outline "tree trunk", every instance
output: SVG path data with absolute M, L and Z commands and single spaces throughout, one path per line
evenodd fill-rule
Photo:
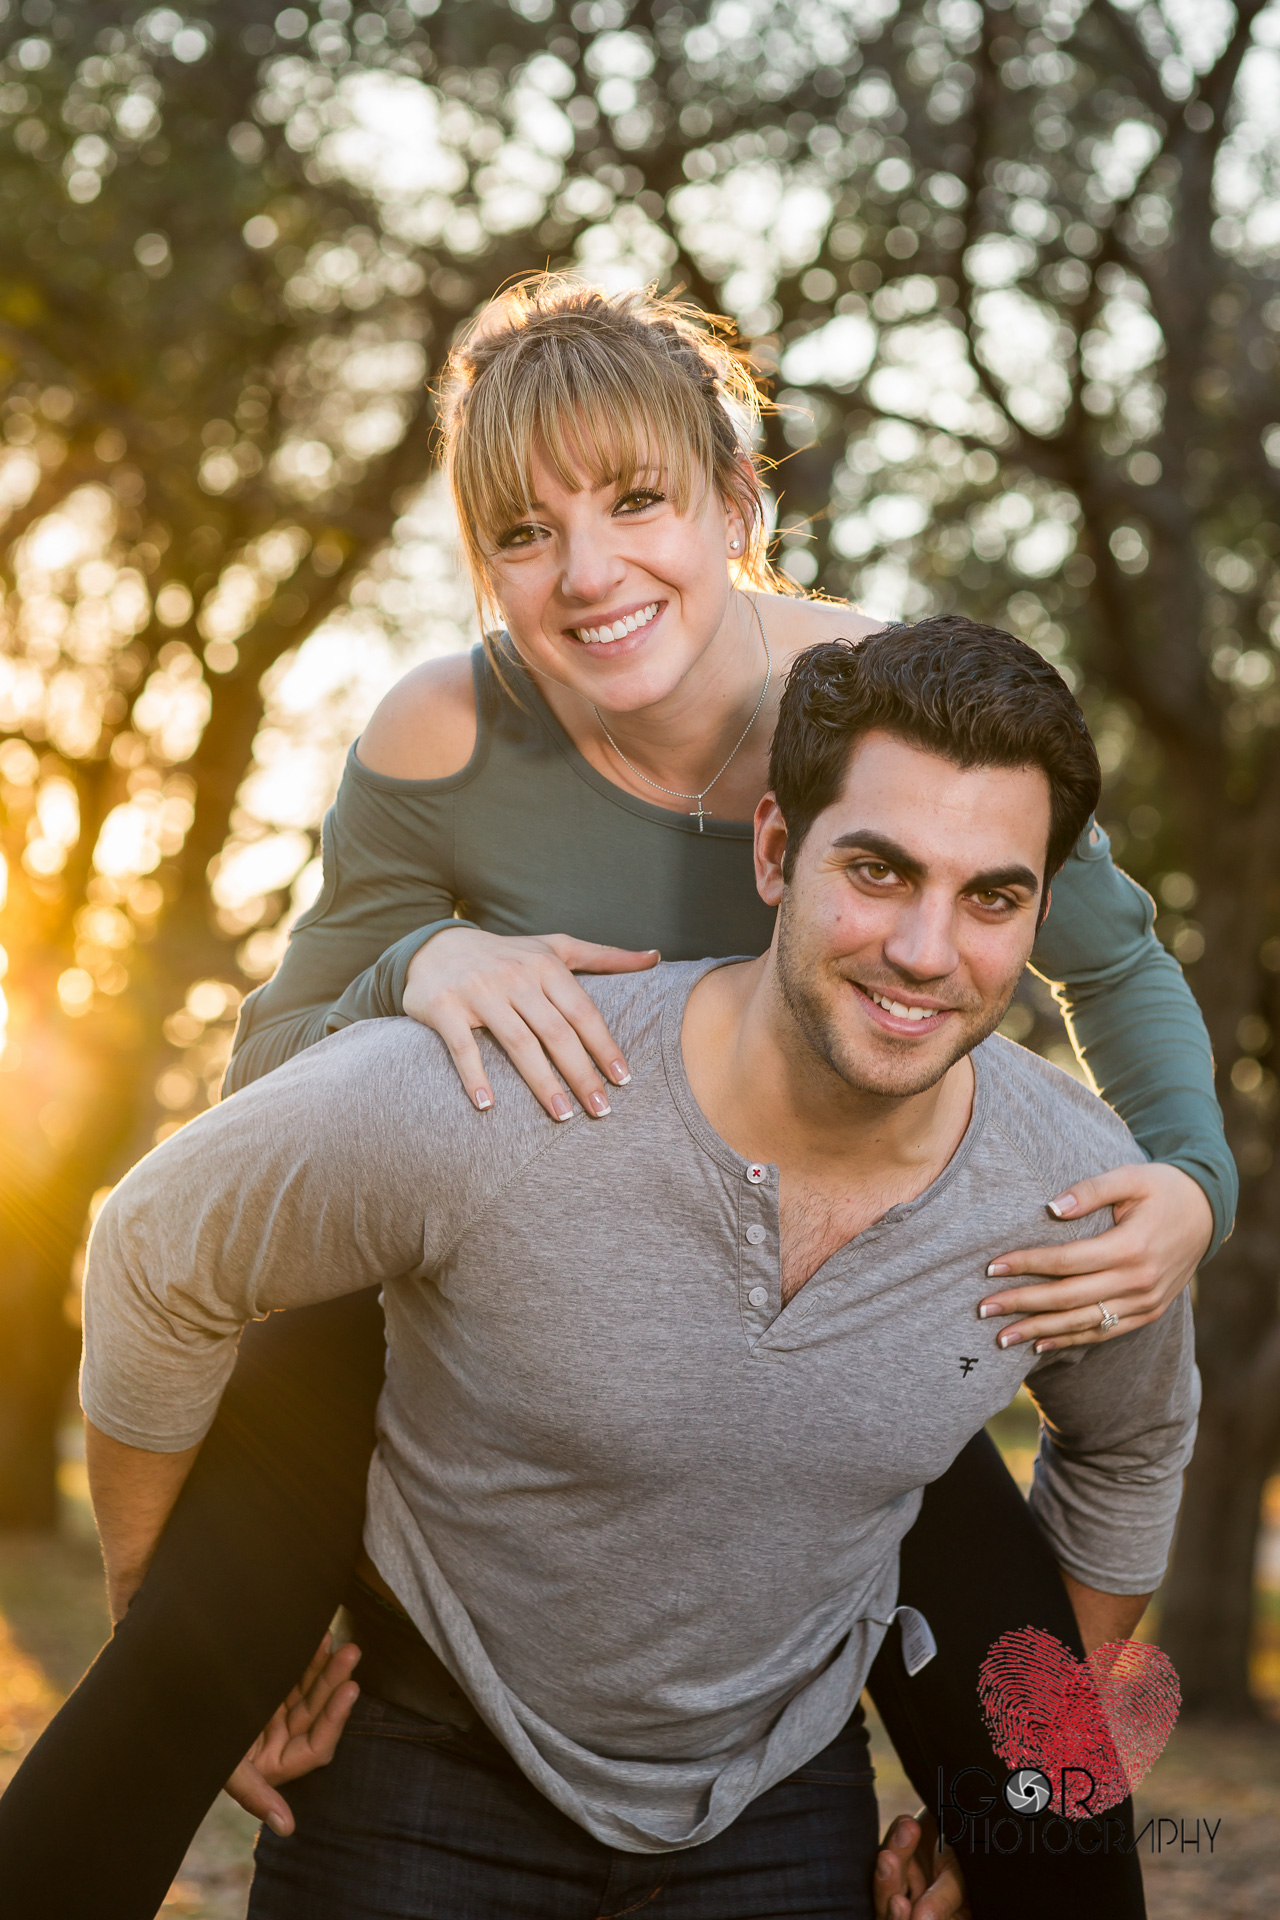
M 140 1114 L 149 1109 L 156 1062 L 153 1048 L 140 1044 L 130 1048 L 101 1049 L 83 1076 L 66 1079 L 82 1112 L 76 1140 L 54 1156 L 39 1136 L 34 1146 L 18 1132 L 18 1115 L 35 1113 L 43 1094 L 39 1080 L 52 1074 L 17 1075 L 7 1083 L 11 1117 L 0 1145 L 0 1362 L 0 1529 L 50 1529 L 57 1523 L 57 1430 L 81 1346 L 74 1311 L 68 1312 L 73 1264 L 94 1192 L 118 1174 L 124 1146 L 132 1141 Z
M 1184 1712 L 1248 1718 L 1256 1711 L 1250 1698 L 1249 1663 L 1253 1607 L 1253 1577 L 1264 1470 L 1241 1461 L 1239 1421 L 1230 1393 L 1206 1390 L 1196 1453 L 1187 1475 L 1173 1566 L 1166 1591 L 1160 1638 L 1180 1676 Z
M 57 1432 L 66 1386 L 75 1364 L 78 1342 L 63 1310 L 62 1293 L 30 1250 L 10 1242 L 0 1303 L 0 1529 L 49 1530 L 57 1525 Z
M 1162 1641 L 1181 1676 L 1185 1710 L 1227 1718 L 1252 1716 L 1249 1672 L 1255 1600 L 1254 1575 L 1263 1489 L 1280 1441 L 1280 1299 L 1277 1294 L 1280 1254 L 1274 1175 L 1266 1165 L 1275 1143 L 1275 1098 L 1258 1105 L 1233 1091 L 1228 1078 L 1241 1020 L 1265 1007 L 1263 980 L 1256 958 L 1260 944 L 1259 909 L 1269 860 L 1270 822 L 1266 810 L 1249 820 L 1204 796 L 1200 870 L 1214 875 L 1201 890 L 1202 919 L 1210 944 L 1194 978 L 1217 1056 L 1231 1142 L 1243 1170 L 1235 1234 L 1200 1278 L 1196 1322 L 1203 1397 L 1196 1453 L 1189 1471 L 1162 1623 Z

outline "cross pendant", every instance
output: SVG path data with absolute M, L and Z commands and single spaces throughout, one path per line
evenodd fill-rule
M 703 808 L 701 795 L 698 795 L 698 806 L 696 811 L 690 810 L 689 816 L 697 819 L 700 833 L 704 832 L 704 817 L 711 817 L 710 811 Z

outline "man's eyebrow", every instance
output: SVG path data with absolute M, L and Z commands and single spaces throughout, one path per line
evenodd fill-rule
M 923 862 L 889 837 L 873 830 L 855 830 L 838 836 L 831 844 L 833 848 L 868 853 L 890 865 L 907 877 L 920 878 L 925 870 Z M 1021 888 L 1033 895 L 1039 891 L 1041 878 L 1025 865 L 1013 864 L 1004 867 L 983 871 L 967 879 L 962 890 L 966 892 L 990 891 L 1012 887 Z
M 905 848 L 884 834 L 871 830 L 856 830 L 840 835 L 830 843 L 834 849 L 854 849 L 872 854 L 906 875 L 917 878 L 924 873 L 924 865 Z
M 965 885 L 965 892 L 991 891 L 1011 887 L 1021 888 L 1032 894 L 1038 893 L 1041 883 L 1040 877 L 1027 867 L 1017 864 L 980 873 L 972 877 Z

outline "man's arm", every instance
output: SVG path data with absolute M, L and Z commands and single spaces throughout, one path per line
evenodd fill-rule
M 147 1570 L 161 1534 L 199 1450 L 199 1445 L 168 1453 L 152 1452 L 124 1444 L 107 1435 L 85 1418 L 86 1460 L 91 1498 L 104 1560 L 110 1615 L 113 1626 L 123 1617 Z
M 351 1643 L 335 1651 L 327 1633 L 305 1674 L 232 1775 L 225 1788 L 232 1798 L 283 1837 L 295 1831 L 292 1810 L 277 1788 L 330 1761 L 360 1688 L 351 1681 L 361 1650 Z M 110 1615 L 113 1627 L 123 1618 L 147 1571 L 160 1536 L 200 1448 L 196 1446 L 174 1453 L 154 1453 L 115 1441 L 86 1419 L 86 1454 L 91 1496 L 105 1564 Z
M 1131 1637 L 1150 1602 L 1151 1594 L 1128 1595 L 1108 1593 L 1084 1584 L 1063 1568 L 1062 1575 L 1074 1611 L 1086 1654 L 1099 1646 Z
M 213 1421 L 244 1323 L 275 1310 L 316 1303 L 427 1270 L 476 1202 L 486 1159 L 478 1135 L 490 1116 L 475 1114 L 454 1082 L 447 1055 L 436 1038 L 407 1022 L 365 1022 L 305 1053 L 183 1128 L 131 1170 L 101 1209 L 90 1238 L 85 1281 L 81 1405 L 94 1426 L 125 1449 L 177 1456 L 198 1445 Z M 163 1468 L 153 1466 L 133 1482 L 154 1502 Z M 513 1128 L 500 1125 L 485 1137 L 498 1160 Z M 120 1464 L 110 1476 L 117 1495 L 126 1482 Z

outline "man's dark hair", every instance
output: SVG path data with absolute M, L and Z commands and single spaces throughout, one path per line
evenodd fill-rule
M 883 730 L 964 767 L 1040 767 L 1048 778 L 1052 802 L 1045 884 L 1062 865 L 1096 807 L 1100 789 L 1100 766 L 1083 714 L 1061 675 L 1027 644 L 999 629 L 952 614 L 886 628 L 859 642 L 840 641 L 817 646 L 797 656 L 788 676 L 771 751 L 770 782 L 788 830 L 783 876 L 789 880 L 796 854 L 816 816 L 837 799 L 855 742 L 872 730 Z

